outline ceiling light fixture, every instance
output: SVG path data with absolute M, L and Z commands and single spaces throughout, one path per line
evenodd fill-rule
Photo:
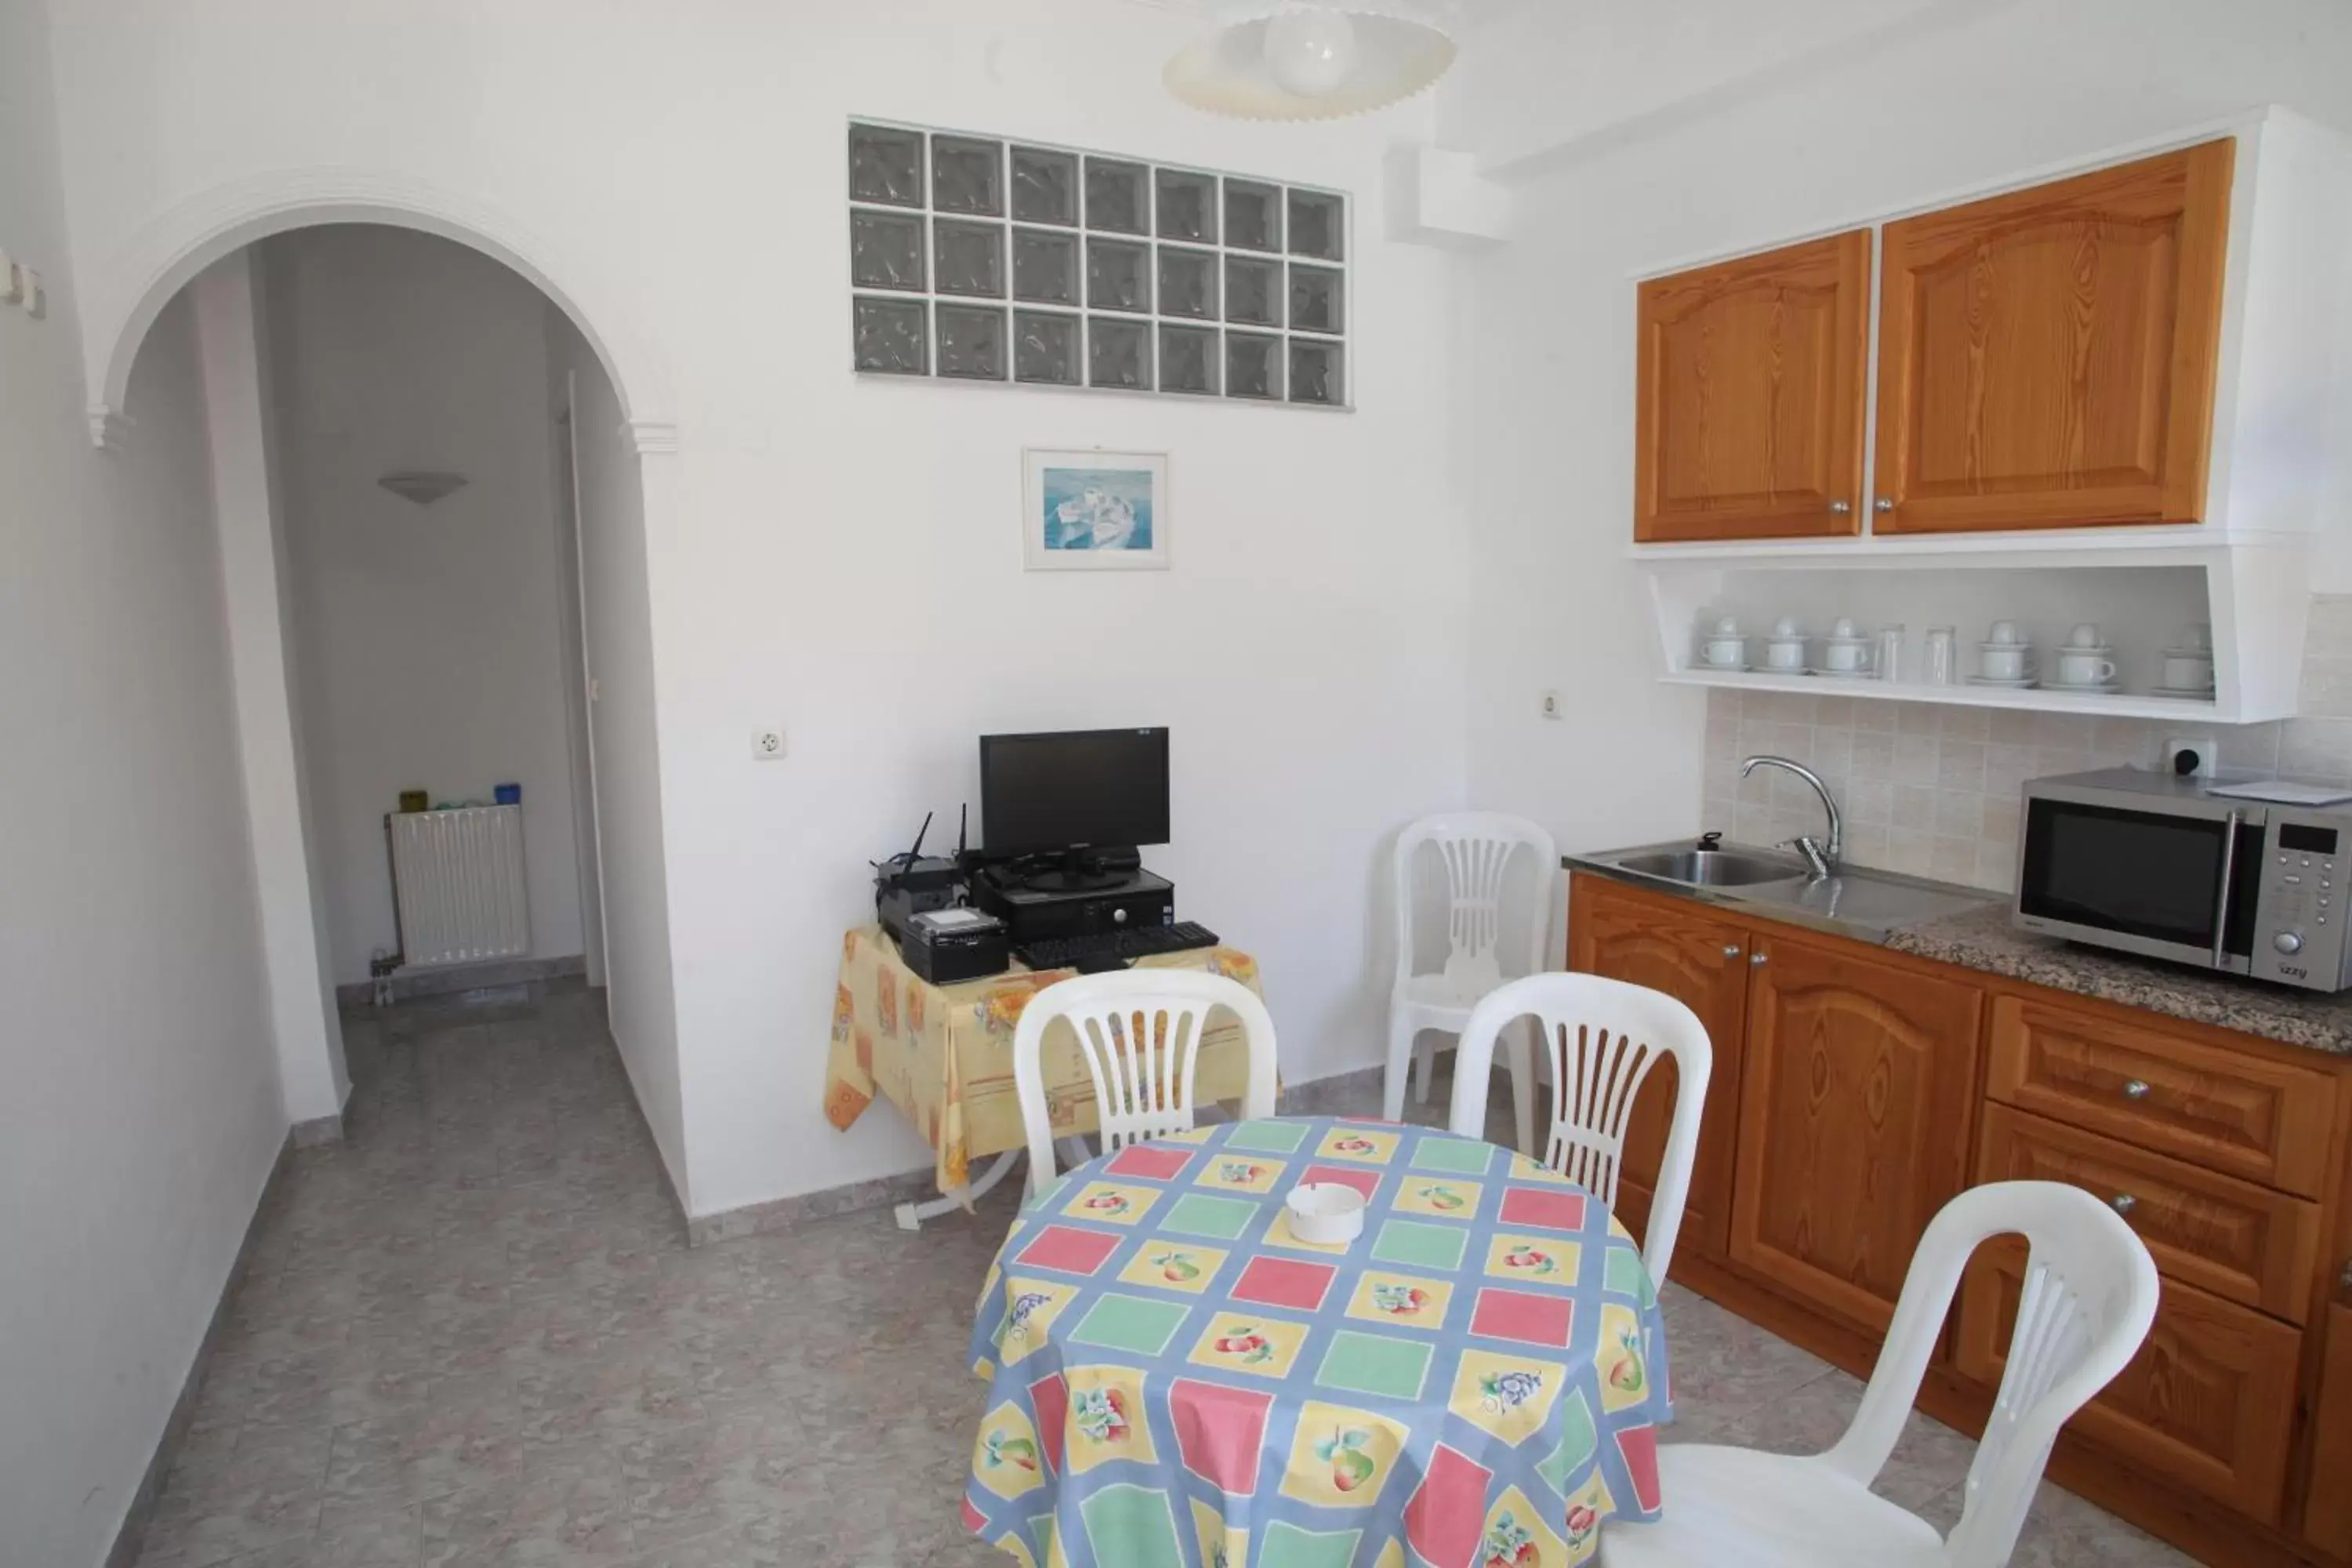
M 1433 17 L 1437 5 L 1402 0 L 1349 0 L 1341 5 L 1247 0 L 1218 7 L 1218 28 L 1188 47 L 1168 63 L 1162 77 L 1174 97 L 1198 109 L 1239 119 L 1318 120 L 1370 111 L 1395 103 L 1433 85 L 1454 62 L 1457 45 Z
M 467 477 L 458 474 L 435 471 L 406 471 L 384 474 L 377 482 L 389 491 L 420 506 L 429 506 L 467 484 Z

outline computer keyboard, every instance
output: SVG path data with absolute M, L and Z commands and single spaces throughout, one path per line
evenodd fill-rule
M 1016 955 L 1033 970 L 1075 968 L 1088 973 L 1123 966 L 1137 958 L 1217 945 L 1218 935 L 1196 922 L 1181 922 L 1171 925 L 1152 926 L 1106 933 L 1034 940 L 1016 948 Z

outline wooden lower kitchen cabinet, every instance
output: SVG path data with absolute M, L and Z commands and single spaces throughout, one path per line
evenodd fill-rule
M 1965 1186 L 2011 1178 L 2064 1181 L 2112 1203 L 2151 1248 L 2164 1292 L 2153 1331 L 2126 1371 L 2062 1433 L 2049 1471 L 2057 1483 L 2224 1568 L 2352 1567 L 2352 1060 L 1801 929 L 1740 910 L 1578 873 L 1571 883 L 1569 964 L 1675 994 L 1706 1023 L 1717 1060 L 1675 1279 L 1859 1375 L 1868 1375 L 1924 1226 Z M 1918 1401 L 1931 1414 L 1972 1434 L 1981 1430 L 1999 1384 L 2026 1260 L 2020 1242 L 1990 1242 L 1971 1263 Z M 1639 1110 L 1622 1205 L 1644 1219 L 1671 1097 Z
M 1714 1058 L 1695 1167 L 1676 1248 L 1719 1258 L 1727 1249 L 1748 968 L 1746 930 L 1674 900 L 1628 892 L 1606 883 L 1580 881 L 1571 915 L 1568 968 L 1645 986 L 1675 997 L 1693 1009 L 1708 1031 Z M 1638 1239 L 1646 1240 L 1648 1215 L 1680 1081 L 1670 1059 L 1660 1064 L 1644 1082 L 1630 1114 L 1615 1213 Z
M 2172 1280 L 2165 1280 L 2155 1322 L 2137 1358 L 2070 1423 L 2070 1430 L 2153 1474 L 2193 1489 L 2267 1526 L 2279 1522 L 2290 1453 L 2303 1335 L 2295 1328 Z M 2023 1244 L 2003 1237 L 1980 1247 L 1963 1283 L 1953 1360 L 1958 1371 L 1990 1387 L 1998 1385 L 2011 1336 L 2026 1260 Z
M 1944 1204 L 1968 1184 L 1984 995 L 1977 987 L 1931 974 L 1924 964 L 1872 957 L 1856 943 L 1753 934 L 1729 1251 L 1734 1259 L 1771 1284 L 1878 1335 L 1889 1323 L 1919 1237 Z
M 2304 1536 L 2311 1544 L 2338 1558 L 2352 1561 L 2352 1307 L 2338 1303 L 2327 1309 L 2322 1371 L 2314 1406 L 2314 1437 L 2308 1471 L 2313 1479 L 2304 1518 Z M 2352 1288 L 2352 1265 L 2347 1265 L 2347 1286 Z

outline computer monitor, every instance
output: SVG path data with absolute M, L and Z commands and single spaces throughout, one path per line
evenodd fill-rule
M 1053 853 L 1077 859 L 1082 850 L 1166 844 L 1170 832 L 1169 731 L 1165 727 L 981 736 L 982 846 L 992 858 Z

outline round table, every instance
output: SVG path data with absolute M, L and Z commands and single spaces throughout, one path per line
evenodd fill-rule
M 1668 1419 L 1664 1337 L 1653 1286 L 1627 1234 L 1591 1194 L 1535 1163 L 1483 1142 L 1381 1121 L 1300 1116 L 1223 1124 L 1129 1148 L 1072 1170 L 1024 1205 L 982 1288 L 970 1355 L 990 1386 L 962 1511 L 969 1527 L 1034 1568 L 1562 1568 L 1594 1557 L 1606 1518 L 1657 1518 L 1656 1428 Z M 1308 1180 L 1354 1184 L 1369 1197 L 1363 1235 L 1343 1247 L 1314 1247 L 1291 1235 L 1283 1197 Z

